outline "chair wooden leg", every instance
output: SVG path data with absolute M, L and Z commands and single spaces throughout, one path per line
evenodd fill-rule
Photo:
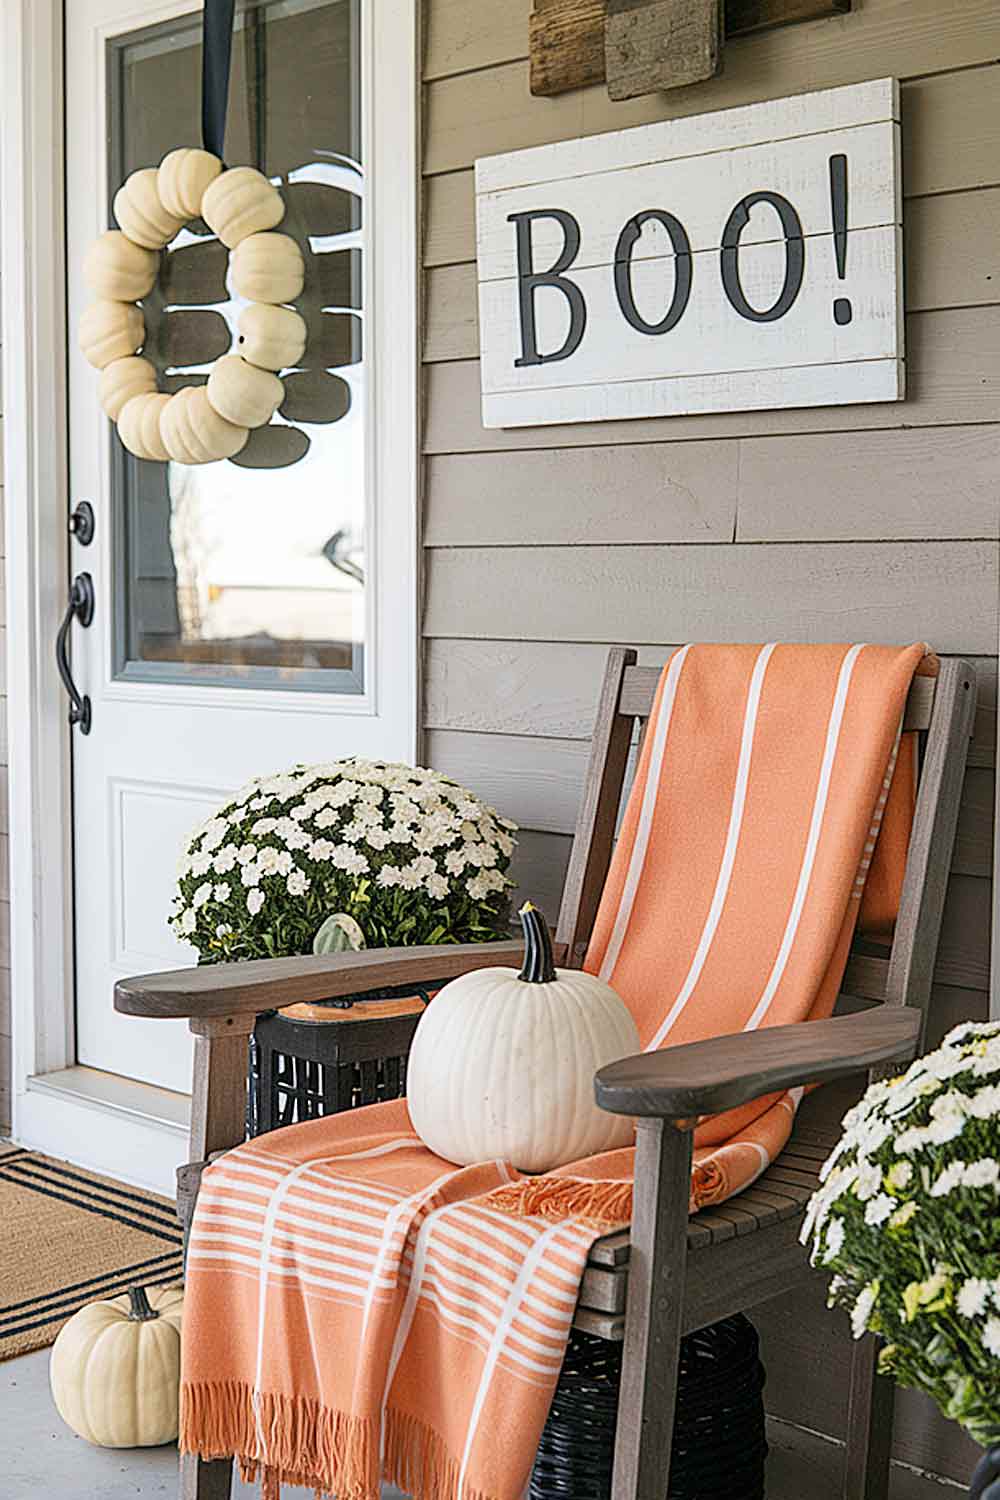
M 227 1150 L 244 1141 L 248 1039 L 255 1017 L 239 1016 L 190 1020 L 189 1027 L 195 1035 L 195 1052 L 190 1143 L 192 1174 L 186 1182 L 190 1200 L 186 1207 L 191 1223 L 202 1169 L 214 1152 Z M 187 1453 L 179 1459 L 179 1500 L 230 1500 L 233 1468 L 232 1458 L 208 1460 Z
M 895 1387 L 891 1380 L 878 1374 L 877 1363 L 880 1341 L 874 1334 L 864 1336 L 853 1348 L 842 1500 L 887 1500 L 891 1454 Z
M 179 1500 L 230 1500 L 233 1465 L 233 1459 L 206 1460 L 191 1454 L 183 1454 L 179 1461 Z
M 637 1123 L 635 1185 L 621 1389 L 616 1437 L 612 1493 L 613 1500 L 662 1500 L 667 1492 L 682 1325 L 692 1150 L 692 1136 L 673 1122 L 641 1118 Z

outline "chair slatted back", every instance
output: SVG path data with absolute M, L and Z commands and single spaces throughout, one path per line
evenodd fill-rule
M 955 658 L 941 662 L 938 677 L 915 677 L 904 715 L 904 729 L 918 731 L 921 743 L 917 800 L 899 915 L 891 942 L 856 937 L 843 983 L 843 993 L 865 1001 L 916 1005 L 926 1018 L 976 699 L 976 679 L 971 663 Z M 617 647 L 610 650 L 599 700 L 590 758 L 557 926 L 557 941 L 566 945 L 567 963 L 579 963 L 587 946 L 613 850 L 630 751 L 638 727 L 640 735 L 651 710 L 661 669 L 636 666 L 636 650 Z

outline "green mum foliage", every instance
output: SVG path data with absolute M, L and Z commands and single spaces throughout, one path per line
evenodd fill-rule
M 194 832 L 181 858 L 171 923 L 178 935 L 196 948 L 202 963 L 294 955 L 311 951 L 321 931 L 320 949 L 330 946 L 328 920 L 337 914 L 356 924 L 367 947 L 492 941 L 509 935 L 509 866 L 517 827 L 465 788 L 432 770 L 353 758 L 257 778 Z
M 801 1237 L 811 1245 L 812 1260 L 833 1270 L 829 1302 L 849 1311 L 855 1339 L 872 1330 L 885 1338 L 881 1367 L 901 1384 L 922 1390 L 984 1446 L 1000 1440 L 1000 1023 L 967 1023 L 951 1031 L 940 1048 L 913 1063 L 902 1076 L 874 1084 L 845 1118 L 843 1137 L 821 1172 L 822 1185 L 810 1202 Z

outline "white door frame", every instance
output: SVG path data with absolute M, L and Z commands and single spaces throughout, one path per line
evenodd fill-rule
M 172 1166 L 183 1157 L 183 1129 L 176 1108 L 146 1110 L 140 1095 L 100 1081 L 60 1080 L 74 1062 L 70 741 L 65 697 L 53 661 L 55 635 L 66 603 L 69 582 L 64 221 L 64 101 L 62 0 L 0 0 L 0 171 L 4 208 L 0 248 L 9 736 L 13 1131 L 19 1141 L 147 1185 L 172 1191 Z M 373 223 L 380 222 L 382 204 L 412 232 L 374 236 L 372 415 L 378 437 L 374 476 L 382 597 L 378 610 L 405 611 L 411 628 L 406 661 L 392 661 L 391 692 L 405 695 L 417 756 L 419 672 L 419 279 L 420 213 L 419 8 L 409 0 L 371 0 L 370 55 L 377 60 L 380 93 L 397 103 L 391 119 L 380 109 L 373 138 Z M 389 511 L 388 497 L 405 497 L 409 507 Z M 135 25 L 143 24 L 152 8 L 137 4 Z

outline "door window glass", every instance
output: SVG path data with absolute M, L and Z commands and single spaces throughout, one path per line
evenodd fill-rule
M 358 0 L 265 0 L 238 8 L 233 50 L 225 162 L 256 165 L 283 191 L 287 215 L 277 229 L 296 238 L 306 261 L 306 285 L 297 305 L 310 334 L 300 368 L 283 372 L 285 400 L 269 426 L 255 430 L 236 460 L 195 467 L 139 461 L 113 435 L 114 671 L 117 678 L 363 692 L 366 601 L 366 384 L 363 290 L 364 163 L 362 158 Z M 132 170 L 156 164 L 177 145 L 199 145 L 201 61 L 200 15 L 128 35 L 110 43 L 109 182 L 112 194 Z M 200 220 L 184 227 L 164 253 L 158 283 L 143 305 L 148 337 L 144 353 L 156 366 L 161 391 L 204 382 L 216 357 L 238 350 L 236 324 L 244 303 L 227 287 L 228 252 Z

